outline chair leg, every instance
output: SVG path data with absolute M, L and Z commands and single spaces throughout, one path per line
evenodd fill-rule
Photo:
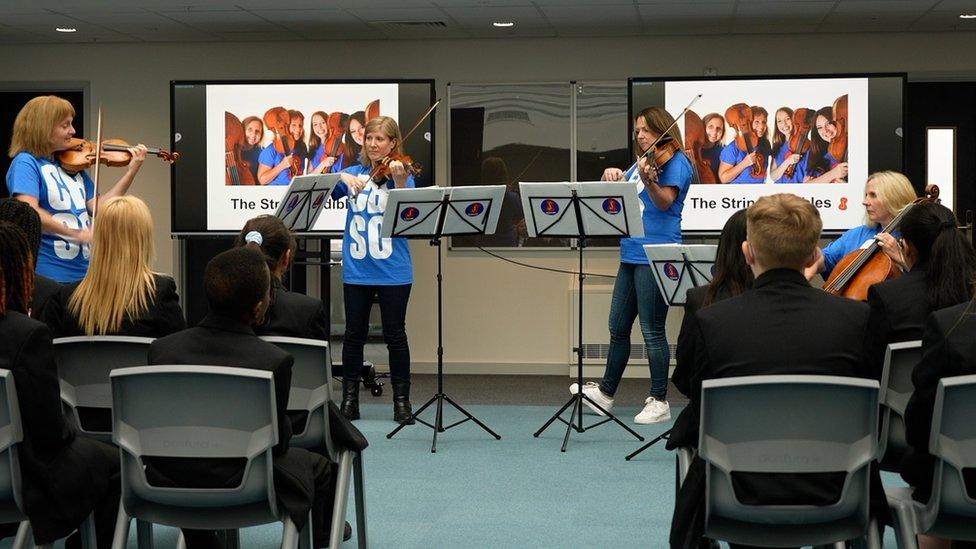
M 224 544 L 224 549 L 239 549 L 240 545 L 239 530 L 235 529 L 225 530 L 221 532 Z
M 298 549 L 299 545 L 299 536 L 296 525 L 294 523 L 291 518 L 286 516 L 283 520 L 284 525 L 283 529 L 281 545 L 281 549 Z
M 329 546 L 332 549 L 339 547 L 342 541 L 344 530 L 352 463 L 352 452 L 348 450 L 344 450 L 340 454 L 337 470 L 336 489 L 331 528 Z
M 306 517 L 306 523 L 299 533 L 298 545 L 299 549 L 316 549 L 314 539 L 314 532 L 312 527 L 313 523 L 312 512 L 310 509 Z
M 152 523 L 136 519 L 137 533 L 137 543 L 138 549 L 153 549 L 154 540 L 153 539 L 153 527 Z
M 97 549 L 97 541 L 93 514 L 89 514 L 79 527 L 78 529 L 81 540 L 81 545 L 82 549 Z
M 14 541 L 12 545 L 12 549 L 29 549 L 29 545 L 32 545 L 32 529 L 29 521 L 25 520 L 19 523 L 19 526 Z
M 112 549 L 126 549 L 128 538 L 131 518 L 126 512 L 123 505 L 120 504 L 115 527 L 112 545 Z
M 367 539 L 367 524 L 365 498 L 364 469 L 363 462 L 363 457 L 361 452 L 357 452 L 353 460 L 353 477 L 356 501 L 357 542 L 359 549 L 364 549 L 368 546 Z
M 186 541 L 182 531 L 181 529 L 178 534 L 177 542 L 176 545 L 176 549 L 187 549 Z
M 893 526 L 895 532 L 897 548 L 902 549 L 918 549 L 917 537 L 913 527 L 913 523 L 912 519 L 909 515 L 910 511 L 907 506 L 895 505 L 890 505 L 891 515 L 894 523 Z
M 882 534 L 883 536 L 883 528 L 875 518 L 872 518 L 869 523 L 868 533 L 866 539 L 868 549 L 883 549 Z

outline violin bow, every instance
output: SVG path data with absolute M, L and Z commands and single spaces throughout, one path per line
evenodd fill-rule
M 669 131 L 674 127 L 695 104 L 702 96 L 701 92 L 693 98 L 677 117 L 676 116 L 673 123 L 660 134 L 658 138 L 653 142 L 643 151 L 639 154 L 636 161 L 625 171 L 629 171 L 635 168 L 638 164 L 641 158 L 646 157 L 647 153 L 651 150 L 661 141 L 667 136 Z
M 96 132 L 96 146 L 93 183 L 94 189 L 94 193 L 90 224 L 93 232 L 94 226 L 94 219 L 96 214 L 99 198 L 98 185 L 100 169 L 101 147 L 102 123 L 102 107 L 100 103 L 98 110 Z
M 403 137 L 401 142 L 405 142 L 419 126 L 426 120 L 439 104 L 441 101 L 441 99 L 437 99 L 429 108 L 416 122 L 413 126 Z

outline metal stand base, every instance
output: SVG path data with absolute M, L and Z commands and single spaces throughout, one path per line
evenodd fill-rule
M 659 441 L 668 439 L 672 429 L 668 429 L 668 430 L 662 433 L 649 442 L 632 453 L 626 456 L 624 460 L 630 461 L 634 457 L 652 446 Z
M 472 421 L 485 431 L 491 435 L 498 441 L 502 438 L 496 433 L 475 417 L 451 399 L 450 397 L 443 393 L 437 393 L 418 409 L 418 411 L 411 416 L 416 422 L 430 427 L 433 431 L 433 437 L 431 453 L 436 453 L 437 438 L 438 434 L 468 421 Z M 446 426 L 443 425 L 443 409 L 445 401 L 466 417 L 461 420 Z M 436 402 L 435 420 L 433 424 L 426 422 L 418 417 L 422 412 Z M 387 435 L 388 439 L 393 437 L 395 434 L 409 424 L 407 423 L 401 423 L 397 428 Z
M 532 436 L 539 437 L 556 419 L 567 425 L 566 431 L 561 449 L 562 453 L 566 451 L 568 445 L 570 434 L 573 430 L 581 433 L 611 421 L 616 423 L 641 441 L 645 440 L 642 436 L 630 428 L 613 415 L 591 399 L 582 392 L 582 381 L 577 386 L 581 389 L 575 394 L 537 431 Z M 582 409 L 584 399 L 593 405 L 608 417 L 589 426 L 583 426 Z M 571 404 L 573 408 L 570 415 L 570 422 L 560 416 Z

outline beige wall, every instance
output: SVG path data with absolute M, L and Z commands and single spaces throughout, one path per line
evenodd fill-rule
M 911 79 L 976 79 L 970 52 L 976 51 L 976 32 L 940 34 L 851 34 L 800 36 L 744 35 L 728 37 L 606 38 L 443 41 L 387 40 L 319 43 L 16 45 L 4 45 L 0 52 L 0 63 L 6 86 L 42 82 L 82 81 L 90 83 L 90 113 L 100 104 L 105 108 L 105 134 L 165 147 L 169 144 L 169 80 L 344 78 L 435 78 L 438 96 L 444 97 L 448 82 L 488 82 L 610 80 L 638 76 L 701 74 L 704 67 L 715 67 L 720 75 L 746 74 L 906 71 Z M 504 364 L 502 370 L 565 371 L 571 342 L 569 325 L 571 276 L 527 270 L 470 252 L 445 253 L 445 342 L 447 363 L 467 363 L 469 372 L 485 364 Z M 437 268 L 433 248 L 414 242 L 415 283 L 408 320 L 412 354 L 418 370 L 436 359 L 436 295 L 433 275 Z M 149 160 L 131 191 L 150 202 L 156 219 L 157 269 L 173 271 L 174 249 L 169 237 L 169 171 L 164 163 Z M 576 261 L 575 252 L 518 252 L 519 259 L 572 270 Z M 437 174 L 446 175 L 446 112 L 437 115 Z M 588 256 L 587 270 L 611 273 L 616 269 L 616 254 L 596 251 Z M 675 310 L 668 320 L 671 340 L 681 312 Z

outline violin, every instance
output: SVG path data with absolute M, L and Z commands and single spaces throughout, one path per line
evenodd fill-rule
M 96 145 L 92 142 L 79 138 L 72 138 L 70 147 L 58 153 L 58 159 L 61 166 L 71 172 L 78 172 L 90 168 L 98 156 L 101 164 L 114 167 L 127 166 L 131 160 L 132 156 L 128 150 L 133 146 L 121 139 L 107 139 L 102 141 L 101 154 L 96 156 Z M 173 163 L 181 157 L 179 152 L 169 152 L 162 149 L 153 147 L 147 149 L 147 153 L 157 156 L 169 163 Z
M 833 115 L 833 121 L 837 132 L 834 138 L 832 138 L 828 146 L 828 153 L 838 162 L 847 162 L 848 130 L 848 95 L 844 94 L 835 100 L 832 107 Z
M 370 102 L 366 107 L 364 113 L 365 120 L 367 123 L 374 118 L 378 117 L 380 114 L 380 101 L 381 100 L 377 99 Z
M 706 135 L 704 123 L 695 111 L 689 110 L 685 113 L 685 151 L 692 160 L 698 174 L 699 183 L 712 184 L 718 183 L 715 173 L 712 169 L 710 160 L 703 157 L 701 152 L 708 140 Z
M 789 141 L 789 147 L 791 154 L 798 154 L 802 156 L 810 149 L 811 144 L 809 138 L 810 132 L 815 122 L 816 114 L 814 110 L 806 108 L 799 108 L 794 111 L 792 119 L 793 125 L 793 133 Z M 785 177 L 790 178 L 794 176 L 797 164 L 788 165 L 784 172 Z
M 671 135 L 665 134 L 648 148 L 642 156 L 646 158 L 650 159 L 652 169 L 655 173 L 655 175 L 659 175 L 665 164 L 673 158 L 676 153 L 682 149 L 678 143 Z
M 868 296 L 868 289 L 873 285 L 900 276 L 901 272 L 888 255 L 881 251 L 878 241 L 874 239 L 869 246 L 849 253 L 840 260 L 823 286 L 823 290 L 829 293 L 865 302 Z M 925 196 L 917 199 L 903 209 L 882 231 L 889 234 L 897 229 L 904 216 L 913 206 L 925 202 L 938 201 L 939 189 L 936 185 L 929 185 L 926 189 Z
M 326 157 L 336 158 L 341 154 L 345 154 L 345 148 L 342 141 L 348 125 L 349 118 L 347 114 L 339 112 L 334 112 L 329 115 L 327 120 L 328 136 L 323 146 Z
M 749 154 L 755 152 L 751 174 L 755 178 L 764 178 L 766 173 L 766 165 L 765 158 L 757 152 L 758 144 L 758 138 L 753 145 L 754 137 L 752 126 L 753 118 L 752 109 L 744 103 L 737 103 L 728 108 L 725 114 L 726 122 L 738 131 L 735 139 L 738 149 Z
M 225 111 L 225 185 L 252 185 L 256 183 L 248 162 L 242 159 L 241 151 L 245 143 L 245 131 L 241 122 L 234 114 Z

